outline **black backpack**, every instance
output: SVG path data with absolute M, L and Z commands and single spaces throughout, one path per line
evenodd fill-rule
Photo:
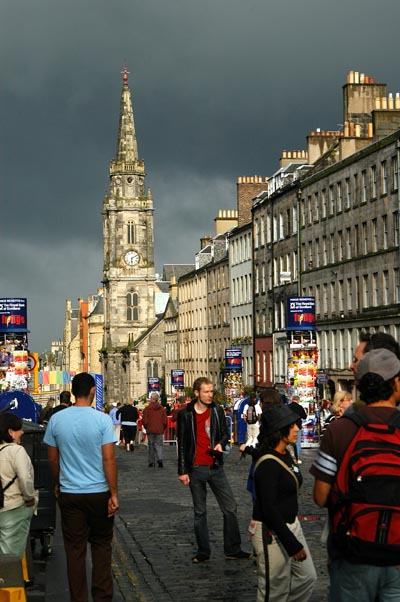
M 257 422 L 257 416 L 255 406 L 250 406 L 249 404 L 246 415 L 247 423 L 250 424 L 256 424 Z
M 4 508 L 4 492 L 13 484 L 17 477 L 17 475 L 15 475 L 13 479 L 5 486 L 3 487 L 1 480 L 1 476 L 0 479 L 0 508 Z M 0 452 L 6 447 L 10 446 L 8 445 L 4 445 L 0 450 Z

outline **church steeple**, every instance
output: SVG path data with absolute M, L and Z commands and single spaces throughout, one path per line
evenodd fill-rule
M 128 72 L 125 64 L 123 72 L 123 84 L 121 96 L 119 125 L 116 158 L 116 163 L 135 163 L 138 159 L 138 152 L 131 96 L 130 90 L 128 84 Z
M 126 65 L 123 70 L 122 87 L 116 155 L 110 165 L 110 184 L 109 193 L 105 195 L 103 205 L 103 233 L 104 255 L 103 280 L 104 286 L 104 320 L 103 361 L 104 391 L 109 401 L 136 398 L 147 392 L 148 363 L 154 355 L 152 338 L 143 337 L 156 322 L 156 294 L 157 288 L 154 261 L 154 215 L 153 200 L 150 189 L 146 190 L 144 160 L 139 160 L 130 90 L 128 83 L 128 73 Z M 161 347 L 157 354 L 157 363 L 164 354 Z

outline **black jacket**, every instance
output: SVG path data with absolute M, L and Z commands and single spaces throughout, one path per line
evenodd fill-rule
M 178 474 L 181 475 L 190 473 L 192 469 L 196 450 L 196 423 L 194 407 L 196 400 L 192 400 L 187 406 L 178 412 L 177 419 L 178 462 Z M 223 451 L 229 440 L 224 410 L 221 406 L 217 405 L 213 402 L 210 407 L 210 446 L 212 450 L 217 444 L 221 444 Z M 222 454 L 216 459 L 219 464 L 223 464 L 223 456 Z
M 139 418 L 139 414 L 137 408 L 131 404 L 127 404 L 120 407 L 116 414 L 117 420 L 120 416 L 121 423 L 126 422 L 136 422 Z

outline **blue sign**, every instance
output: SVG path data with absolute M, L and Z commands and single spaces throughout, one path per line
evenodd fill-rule
M 148 379 L 148 390 L 149 392 L 156 391 L 160 391 L 159 377 L 151 377 L 149 378 Z
M 29 332 L 27 326 L 27 298 L 0 298 L 0 333 L 11 332 Z
M 17 391 L 8 391 L 0 395 L 0 411 L 4 410 L 9 413 L 12 413 L 18 416 L 22 419 L 31 422 L 38 422 L 39 414 L 39 410 L 32 397 L 23 391 L 15 390 Z
M 316 330 L 315 319 L 315 297 L 288 297 L 287 314 L 287 330 Z
M 171 372 L 171 386 L 176 387 L 184 387 L 184 370 L 180 369 L 172 369 Z
M 94 376 L 95 380 L 96 402 L 96 409 L 100 411 L 103 406 L 103 376 L 100 374 L 95 374 Z
M 225 349 L 225 370 L 242 370 L 242 349 Z

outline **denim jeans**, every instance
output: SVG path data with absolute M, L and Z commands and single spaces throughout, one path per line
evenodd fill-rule
M 158 462 L 163 460 L 163 442 L 164 436 L 161 434 L 148 434 L 148 457 L 149 463 L 153 463 Z
M 343 559 L 339 559 L 332 562 L 330 569 L 330 579 L 329 602 L 375 602 L 377 599 L 380 602 L 398 602 L 400 599 L 400 566 L 378 566 L 362 564 L 353 564 Z
M 297 434 L 296 446 L 297 454 L 297 459 L 300 459 L 301 451 L 302 430 L 303 429 L 299 429 L 298 433 Z
M 237 506 L 230 486 L 225 474 L 223 467 L 198 466 L 194 466 L 190 476 L 190 488 L 192 496 L 194 508 L 194 526 L 198 549 L 198 554 L 210 555 L 210 546 L 208 529 L 206 500 L 207 496 L 207 482 L 215 496 L 223 515 L 224 554 L 234 554 L 240 551 L 241 547 L 241 540 L 237 516 Z

